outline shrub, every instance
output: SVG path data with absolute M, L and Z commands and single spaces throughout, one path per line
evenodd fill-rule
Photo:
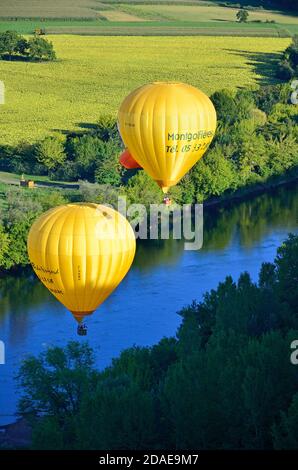
M 42 140 L 37 143 L 35 147 L 35 153 L 37 161 L 43 165 L 50 170 L 58 167 L 56 166 L 63 164 L 66 158 L 64 151 L 64 145 L 60 137 L 48 136 Z
M 36 36 L 28 41 L 27 52 L 30 58 L 33 60 L 42 61 L 40 60 L 52 61 L 56 58 L 56 54 L 53 47 L 53 44 L 47 40 L 41 37 L 37 36 Z

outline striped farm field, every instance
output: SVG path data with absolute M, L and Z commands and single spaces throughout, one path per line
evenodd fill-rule
M 123 11 L 115 9 L 113 10 L 107 10 L 99 11 L 99 14 L 101 14 L 103 18 L 106 18 L 106 20 L 114 22 L 142 22 L 145 20 L 144 19 L 128 12 Z
M 14 30 L 22 34 L 32 34 L 36 28 L 44 28 L 47 35 L 56 34 L 60 34 L 106 36 L 203 36 L 229 36 L 252 37 L 290 37 L 298 32 L 298 24 L 245 23 L 231 22 L 211 22 L 171 21 L 167 20 L 161 21 L 154 21 L 149 18 L 140 20 L 128 21 L 128 15 L 126 14 L 125 21 L 116 21 L 104 20 L 106 12 L 102 11 L 97 13 L 101 18 L 97 20 L 83 19 L 48 19 L 42 21 L 38 19 L 19 19 L 15 21 L 9 20 L 4 20 L 0 21 L 0 32 L 10 30 Z M 118 14 L 115 10 L 114 15 Z
M 276 11 L 250 7 L 248 23 L 238 23 L 236 16 L 239 6 L 234 8 L 223 6 L 223 2 L 170 0 L 166 1 L 158 0 L 151 1 L 108 0 L 0 0 L 0 32 L 12 29 L 24 34 L 32 34 L 36 28 L 43 28 L 47 34 L 68 34 L 110 36 L 125 36 L 129 35 L 150 36 L 186 36 L 191 35 L 228 36 L 289 37 L 298 33 L 298 17 L 293 13 Z
M 239 8 L 229 8 L 217 5 L 213 5 L 203 2 L 201 4 L 193 5 L 153 4 L 146 4 L 142 5 L 138 4 L 122 4 L 116 5 L 119 9 L 141 17 L 154 19 L 158 17 L 172 21 L 225 22 L 234 22 Z M 268 10 L 257 10 L 249 10 L 249 22 L 253 22 L 260 21 L 265 23 L 268 22 L 273 21 L 280 24 L 298 24 L 298 17 L 290 14 L 284 14 L 276 11 Z
M 111 8 L 97 0 L 0 0 L 0 16 L 3 17 L 46 18 L 95 18 L 97 10 Z
M 47 63 L 37 63 L 0 61 L 0 80 L 4 81 L 6 89 L 6 103 L 0 106 L 0 144 L 14 144 L 23 140 L 34 141 L 56 131 L 81 129 L 95 122 L 103 112 L 115 114 L 122 99 L 133 89 L 149 81 L 168 80 L 177 80 L 192 84 L 209 94 L 221 88 L 234 88 L 270 82 L 272 75 L 270 68 L 270 61 L 274 61 L 290 42 L 289 38 L 262 38 L 205 37 L 99 37 L 60 35 L 47 37 L 53 42 L 58 58 L 57 62 Z

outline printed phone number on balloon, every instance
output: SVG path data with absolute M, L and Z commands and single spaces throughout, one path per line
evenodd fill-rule
M 191 145 L 193 144 L 186 144 L 184 145 L 179 149 L 178 143 L 177 145 L 166 145 L 166 153 L 178 153 L 179 151 L 183 153 L 189 153 L 189 152 L 193 153 L 204 150 L 208 147 L 210 142 L 205 142 L 201 144 L 197 144 Z

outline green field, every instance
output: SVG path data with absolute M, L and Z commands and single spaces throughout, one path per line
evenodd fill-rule
M 278 58 L 278 54 L 288 46 L 290 39 L 259 38 L 205 37 L 120 37 L 53 36 L 49 38 L 53 41 L 59 61 L 50 63 L 35 63 L 0 61 L 0 79 L 6 84 L 6 104 L 0 106 L 0 143 L 13 144 L 22 140 L 34 141 L 49 132 L 68 130 L 83 128 L 95 122 L 102 113 L 116 113 L 122 99 L 134 88 L 150 81 L 161 80 L 178 80 L 193 84 L 209 94 L 224 87 L 233 89 L 243 86 L 255 85 L 263 80 L 270 81 L 272 74 L 269 62 Z
M 107 36 L 211 36 L 274 37 L 290 37 L 295 34 L 298 34 L 298 26 L 294 24 L 285 24 L 281 25 L 266 23 L 259 24 L 255 23 L 247 24 L 241 24 L 234 22 L 226 22 L 218 23 L 206 22 L 158 21 L 146 21 L 124 22 L 75 20 L 48 20 L 41 22 L 38 20 L 19 20 L 17 21 L 0 21 L 0 31 L 15 30 L 23 34 L 32 34 L 36 28 L 42 27 L 46 29 L 47 34 L 69 34 Z

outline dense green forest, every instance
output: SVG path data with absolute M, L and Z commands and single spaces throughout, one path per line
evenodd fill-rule
M 298 339 L 298 237 L 291 234 L 278 250 L 274 263 L 264 263 L 260 270 L 258 282 L 253 282 L 248 273 L 243 273 L 236 283 L 229 275 L 217 288 L 205 294 L 201 302 L 194 302 L 180 311 L 182 322 L 175 337 L 162 339 L 158 344 L 150 348 L 135 347 L 122 352 L 121 356 L 102 372 L 95 369 L 93 353 L 86 343 L 71 342 L 64 348 L 52 347 L 37 357 L 26 358 L 17 376 L 23 395 L 19 404 L 19 412 L 30 421 L 33 427 L 33 448 L 38 449 L 270 449 L 292 449 L 298 447 L 298 366 L 291 363 L 291 355 L 298 356 L 291 348 L 292 341 Z
M 221 2 L 217 0 L 210 0 L 216 3 L 219 3 L 236 6 L 234 4 L 241 6 L 251 6 L 267 8 L 277 8 L 281 10 L 292 11 L 298 11 L 298 0 L 228 0 Z
M 282 79 L 288 80 L 295 77 L 298 77 L 298 35 L 295 35 L 290 46 L 287 48 L 279 62 L 277 73 L 277 76 Z

